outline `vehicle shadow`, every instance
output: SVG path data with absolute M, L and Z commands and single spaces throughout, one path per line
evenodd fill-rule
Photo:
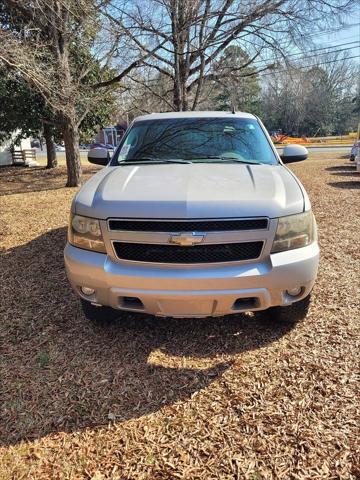
M 1 441 L 6 445 L 42 437 L 52 432 L 67 432 L 105 425 L 110 421 L 119 422 L 157 411 L 166 405 L 190 398 L 192 394 L 206 388 L 230 368 L 237 355 L 262 347 L 278 339 L 291 329 L 291 325 L 276 325 L 263 317 L 240 315 L 208 319 L 164 319 L 141 315 L 124 315 L 119 321 L 96 325 L 86 320 L 80 309 L 80 303 L 69 287 L 63 265 L 63 249 L 66 235 L 64 227 L 46 233 L 28 243 L 4 252 L 0 256 L 0 293 L 2 301 L 0 307 L 0 332 L 3 346 L 2 363 Z
M 67 175 L 65 166 L 60 166 L 54 169 L 48 169 L 45 167 L 31 167 L 31 168 L 15 166 L 9 167 L 0 167 L 0 197 L 8 195 L 33 192 L 37 192 L 47 190 L 54 190 L 63 188 L 66 184 Z M 99 170 L 99 167 L 95 166 L 83 166 L 84 181 Z
M 339 171 L 331 173 L 331 175 L 338 176 L 352 176 L 357 177 L 359 174 L 354 168 L 353 171 Z
M 360 189 L 360 180 L 352 180 L 354 181 L 350 181 L 328 182 L 328 185 L 331 186 L 335 188 L 346 189 Z
M 355 165 L 344 165 L 342 166 L 334 166 L 328 167 L 324 170 L 329 171 L 335 171 L 333 172 L 342 171 L 354 171 L 355 169 Z

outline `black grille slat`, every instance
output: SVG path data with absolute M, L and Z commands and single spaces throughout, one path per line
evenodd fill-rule
M 114 242 L 114 248 L 119 259 L 155 263 L 171 263 L 175 264 L 188 263 L 212 263 L 237 261 L 254 259 L 260 256 L 263 244 L 262 240 L 254 242 L 231 243 L 225 244 L 206 244 L 187 247 L 173 245 Z
M 186 232 L 195 231 L 204 232 L 249 230 L 268 229 L 268 220 L 265 218 L 259 218 L 257 219 L 209 220 L 204 220 L 174 221 L 170 220 L 166 221 L 148 221 L 141 220 L 137 221 L 131 220 L 109 220 L 109 229 L 113 231 L 130 231 L 165 232 Z

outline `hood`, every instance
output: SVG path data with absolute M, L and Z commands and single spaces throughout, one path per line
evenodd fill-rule
M 271 218 L 299 213 L 304 210 L 304 196 L 301 185 L 290 171 L 281 165 L 204 164 L 172 164 L 113 166 L 104 168 L 85 183 L 76 196 L 74 203 L 75 213 L 82 215 L 102 219 L 111 217 L 134 218 L 214 218 L 266 216 Z

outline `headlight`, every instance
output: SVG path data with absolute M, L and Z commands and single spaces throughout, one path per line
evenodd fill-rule
M 77 247 L 98 252 L 106 253 L 106 250 L 101 232 L 99 220 L 71 214 L 68 232 L 68 237 L 69 243 Z
M 273 253 L 304 247 L 312 243 L 316 238 L 316 225 L 314 217 L 311 210 L 303 213 L 279 218 L 277 229 L 271 252 Z

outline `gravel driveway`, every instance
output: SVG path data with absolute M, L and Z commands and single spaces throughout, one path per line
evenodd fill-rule
M 200 320 L 163 320 L 145 316 L 127 317 L 118 322 L 101 326 L 92 325 L 83 318 L 79 305 L 65 278 L 62 255 L 69 209 L 74 190 L 65 188 L 64 170 L 0 169 L 0 264 L 1 420 L 0 479 L 90 479 L 94 480 L 235 479 L 359 479 L 359 374 L 360 177 L 345 159 L 336 154 L 316 153 L 308 161 L 292 166 L 309 193 L 318 223 L 321 248 L 321 263 L 309 317 L 297 326 L 273 324 L 259 314 Z M 88 176 L 95 170 L 87 167 Z

